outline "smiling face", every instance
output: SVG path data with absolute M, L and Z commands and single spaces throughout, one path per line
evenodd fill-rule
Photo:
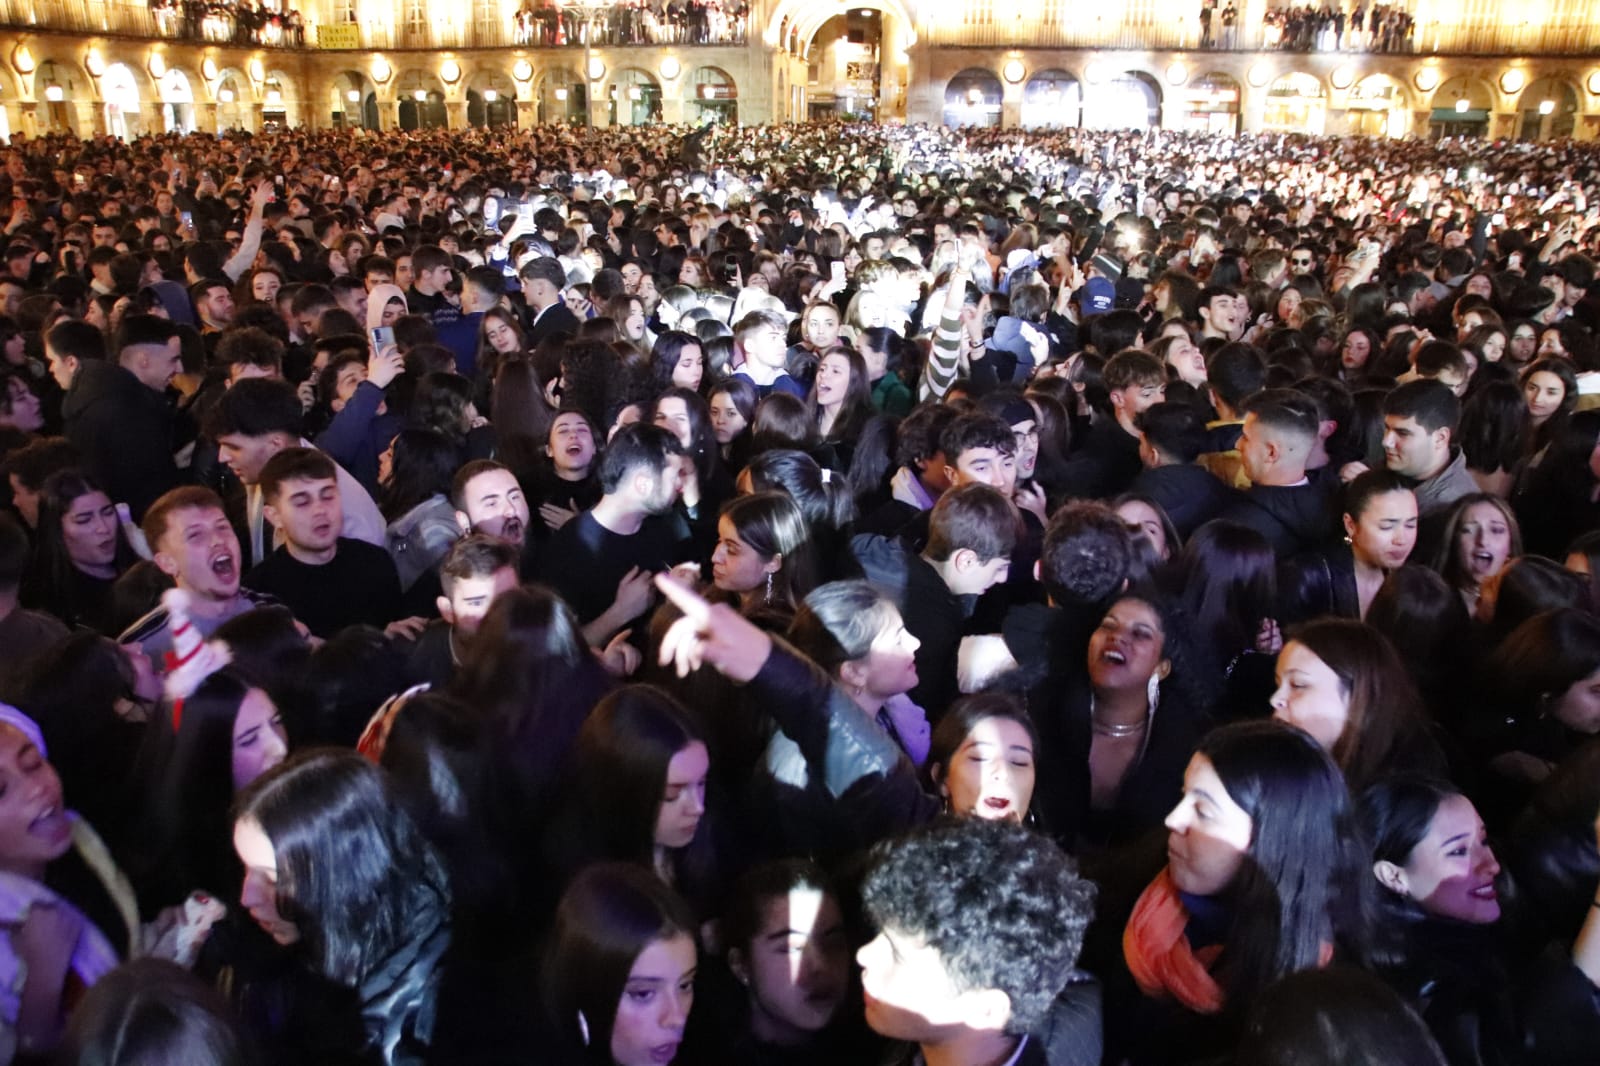
M 1501 509 L 1492 503 L 1480 502 L 1467 508 L 1457 528 L 1455 550 L 1457 563 L 1463 574 L 1468 575 L 1475 585 L 1479 585 L 1503 569 L 1511 554 L 1512 539 L 1510 524 Z
M 693 939 L 683 934 L 650 942 L 635 959 L 630 969 L 614 1019 L 610 1047 L 611 1060 L 618 1066 L 667 1066 L 676 1055 L 694 999 L 697 952 Z
M 1501 869 L 1488 842 L 1486 830 L 1471 801 L 1462 795 L 1453 795 L 1442 800 L 1429 825 L 1426 835 L 1415 845 L 1402 867 L 1387 863 L 1377 863 L 1379 881 L 1417 901 L 1428 913 L 1472 924 L 1488 924 L 1499 920 L 1501 910 L 1494 881 Z
M 1165 678 L 1172 664 L 1164 657 L 1165 636 L 1160 616 L 1149 604 L 1137 599 L 1124 599 L 1114 604 L 1091 636 L 1088 647 L 1088 673 L 1095 690 L 1116 691 L 1131 688 L 1143 690 L 1153 675 Z
M 14 725 L 0 723 L 0 869 L 29 876 L 42 876 L 45 865 L 65 854 L 72 846 L 72 829 L 63 804 L 60 780 L 53 768 L 30 738 Z
M 948 798 L 951 812 L 960 815 L 972 815 L 982 818 L 1022 821 L 1028 813 L 1035 784 L 1035 753 L 1031 738 L 1022 724 L 1011 718 L 997 716 L 979 720 L 949 760 L 940 789 Z
M 1253 840 L 1254 825 L 1251 816 L 1233 800 L 1207 756 L 1196 754 L 1185 771 L 1183 797 L 1164 822 L 1168 830 L 1168 866 L 1173 882 L 1180 891 L 1202 896 L 1213 896 L 1223 892 L 1233 883 L 1244 863 Z
M 1342 680 L 1327 663 L 1304 645 L 1296 641 L 1289 641 L 1279 654 L 1277 666 L 1277 687 L 1270 699 L 1274 718 L 1304 730 L 1326 750 L 1332 750 L 1342 736 L 1349 719 L 1349 698 Z
M 117 551 L 119 524 L 114 505 L 103 492 L 95 491 L 80 496 L 73 500 L 61 518 L 61 533 L 68 557 L 78 567 L 91 570 L 113 565 Z

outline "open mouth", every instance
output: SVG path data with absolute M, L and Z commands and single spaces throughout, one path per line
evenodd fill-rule
M 1491 882 L 1473 889 L 1470 894 L 1475 898 L 1484 901 L 1488 901 L 1492 902 L 1497 900 L 1498 894 L 1493 883 Z
M 29 824 L 28 830 L 30 834 L 49 840 L 59 840 L 64 836 L 70 834 L 70 826 L 64 812 L 58 803 L 53 803 L 44 808 Z
M 1010 799 L 1003 797 L 987 797 L 982 800 L 982 805 L 986 810 L 998 813 L 1005 813 L 1011 808 L 1012 804 Z
M 1125 665 L 1127 661 L 1126 654 L 1115 648 L 1109 648 L 1102 653 L 1101 657 L 1102 661 L 1115 665 Z
M 221 552 L 211 558 L 210 565 L 213 575 L 226 580 L 235 576 L 237 569 L 236 561 L 231 552 Z

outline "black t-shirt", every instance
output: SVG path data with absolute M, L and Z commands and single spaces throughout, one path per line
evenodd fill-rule
M 693 556 L 687 529 L 671 515 L 647 517 L 635 535 L 617 535 L 601 525 L 589 511 L 573 519 L 553 535 L 541 555 L 538 570 L 540 580 L 559 592 L 584 625 L 601 615 L 614 602 L 619 581 L 634 567 L 658 573 Z
M 285 547 L 279 548 L 249 572 L 243 584 L 252 589 L 270 594 L 288 606 L 315 636 L 327 639 L 349 625 L 366 624 L 381 628 L 400 617 L 401 591 L 396 567 L 386 551 L 362 541 L 340 537 L 334 559 L 323 565 L 309 565 L 294 558 Z

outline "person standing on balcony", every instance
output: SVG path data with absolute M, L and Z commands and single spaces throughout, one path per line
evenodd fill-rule
M 1212 47 L 1212 38 L 1211 27 L 1213 8 L 1211 0 L 1203 0 L 1199 16 L 1201 29 L 1200 48 L 1208 49 Z
M 1238 13 L 1233 0 L 1228 0 L 1227 4 L 1221 14 L 1222 36 L 1222 47 L 1231 50 L 1237 48 L 1236 24 Z

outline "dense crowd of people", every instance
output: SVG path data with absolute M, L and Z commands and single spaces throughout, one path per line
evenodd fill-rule
M 537 46 L 609 46 L 687 44 L 744 44 L 749 9 L 747 3 L 715 0 L 621 0 L 591 12 L 554 3 L 524 1 L 513 20 L 514 43 Z
M 253 4 L 246 0 L 152 0 L 151 8 L 161 35 L 185 40 L 276 47 L 305 47 L 305 19 L 299 11 L 277 3 L 270 5 L 261 0 Z
M 1415 18 L 1408 12 L 1392 4 L 1373 4 L 1369 10 L 1365 0 L 1360 0 L 1347 12 L 1343 5 L 1301 5 L 1269 8 L 1262 23 L 1260 44 L 1261 48 L 1301 52 L 1324 51 L 1414 52 Z M 1201 48 L 1238 49 L 1238 9 L 1233 0 L 1227 0 L 1219 10 L 1216 0 L 1202 0 L 1199 16 Z
M 0 314 L 0 1061 L 87 1063 L 484 1063 L 1369 1064 L 1590 1064 L 1600 1043 L 1600 325 L 1600 149 L 1586 145 L 805 125 L 741 129 L 510 130 L 13 140 L 0 179 L 8 197 Z

